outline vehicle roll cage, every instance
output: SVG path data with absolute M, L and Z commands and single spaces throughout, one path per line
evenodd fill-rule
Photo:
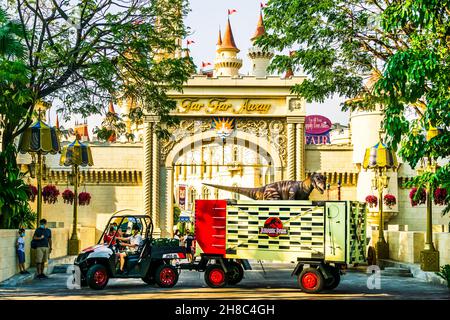
M 138 214 L 140 215 L 138 215 L 129 214 L 117 215 L 123 212 L 137 212 L 136 210 L 130 209 L 124 209 L 114 212 L 108 221 L 107 225 L 104 229 L 97 243 L 98 244 L 102 244 L 103 242 L 104 235 L 108 232 L 112 222 L 112 220 L 119 218 L 122 218 L 118 224 L 118 226 L 122 225 L 122 224 L 125 219 L 130 217 L 144 220 L 145 226 L 146 227 L 145 238 L 148 239 L 152 240 L 153 230 L 153 224 L 152 219 L 150 215 Z M 118 230 L 116 230 L 112 239 L 115 239 L 118 232 Z M 149 223 L 146 222 L 149 221 Z

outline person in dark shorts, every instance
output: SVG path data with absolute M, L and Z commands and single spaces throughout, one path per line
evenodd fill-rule
M 187 257 L 189 261 L 189 262 L 193 262 L 193 251 L 192 244 L 193 246 L 194 237 L 192 233 L 190 233 L 186 236 L 185 240 L 186 246 L 186 251 Z
M 16 252 L 18 259 L 18 264 L 20 272 L 20 274 L 28 274 L 30 273 L 26 270 L 25 263 L 25 239 L 24 241 L 25 233 L 25 229 L 21 228 L 18 231 L 19 236 L 16 243 Z
M 40 279 L 44 279 L 48 278 L 44 273 L 45 264 L 48 260 L 50 254 L 52 250 L 51 230 L 45 227 L 47 223 L 46 219 L 41 219 L 39 228 L 37 228 L 34 234 L 33 239 L 35 241 L 36 251 L 36 265 L 37 273 L 36 278 Z

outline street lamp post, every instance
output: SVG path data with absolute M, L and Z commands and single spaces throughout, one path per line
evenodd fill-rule
M 79 166 L 92 166 L 93 163 L 91 151 L 89 146 L 81 142 L 78 134 L 75 141 L 64 147 L 60 160 L 60 165 L 68 166 L 72 166 L 72 172 L 69 179 L 74 188 L 73 215 L 72 235 L 69 241 L 68 255 L 77 255 L 80 250 L 80 242 L 77 231 L 78 217 L 78 196 L 79 174 Z
M 379 236 L 376 244 L 377 260 L 389 258 L 389 247 L 384 237 L 383 214 L 383 189 L 388 187 L 389 182 L 389 178 L 385 173 L 390 169 L 396 170 L 398 167 L 398 161 L 395 152 L 388 148 L 382 142 L 381 135 L 382 131 L 380 130 L 379 142 L 375 145 L 366 149 L 363 162 L 363 169 L 371 169 L 375 172 L 375 176 L 372 180 L 372 187 L 378 191 L 379 224 Z
M 379 236 L 378 241 L 376 244 L 376 251 L 378 254 L 378 259 L 387 259 L 389 256 L 389 248 L 388 244 L 385 239 L 383 229 L 384 224 L 383 219 L 383 189 L 387 188 L 389 183 L 389 178 L 383 173 L 383 169 L 379 168 L 375 172 L 375 177 L 372 181 L 372 185 L 374 189 L 378 191 L 378 196 L 379 218 Z
M 440 270 L 439 265 L 439 251 L 436 250 L 433 243 L 432 226 L 432 196 L 434 192 L 434 188 L 431 182 L 427 184 L 426 213 L 426 239 L 424 249 L 420 254 L 421 268 L 424 271 L 432 271 L 437 272 Z M 427 163 L 422 166 L 418 171 L 419 174 L 425 171 L 426 172 L 435 173 L 438 167 L 437 163 L 433 160 L 431 156 L 427 156 Z M 428 141 L 438 135 L 438 130 L 432 127 L 427 131 L 426 140 Z

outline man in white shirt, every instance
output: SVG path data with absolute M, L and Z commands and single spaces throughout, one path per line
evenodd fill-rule
M 142 237 L 140 234 L 140 229 L 139 225 L 135 224 L 134 223 L 132 230 L 132 235 L 129 237 L 124 238 L 120 237 L 115 238 L 123 242 L 120 245 L 126 247 L 127 251 L 119 253 L 120 261 L 120 268 L 119 273 L 124 273 L 125 258 L 127 255 L 134 254 L 137 252 L 143 241 Z

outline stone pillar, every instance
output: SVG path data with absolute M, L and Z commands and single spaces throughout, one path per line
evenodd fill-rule
M 145 118 L 144 127 L 144 161 L 143 184 L 143 198 L 144 202 L 143 207 L 145 214 L 153 215 L 152 204 L 152 172 L 153 168 L 152 164 L 153 158 L 153 122 L 148 122 Z M 153 221 L 154 225 L 157 221 Z
M 173 185 L 174 187 L 173 167 L 166 167 L 166 210 L 165 215 L 161 221 L 164 221 L 164 226 L 161 230 L 161 237 L 167 237 L 171 238 L 173 231 L 173 207 L 174 203 L 173 196 Z
M 156 133 L 156 126 L 159 120 L 159 117 L 153 116 L 146 116 L 144 122 L 144 166 L 143 179 L 144 205 L 143 207 L 146 214 L 151 215 L 154 227 L 154 237 L 158 237 L 160 234 L 160 196 L 159 198 L 160 190 L 160 172 L 159 149 L 159 142 Z
M 287 140 L 288 145 L 287 156 L 287 177 L 285 177 L 289 180 L 295 180 L 296 174 L 296 167 L 295 163 L 296 155 L 296 149 L 295 151 L 296 146 L 295 139 L 296 139 L 295 130 L 295 124 L 293 123 L 289 123 L 288 121 L 287 128 Z
M 156 134 L 156 122 L 153 122 L 152 139 L 153 142 L 152 147 L 152 218 L 154 222 L 155 233 L 158 234 L 160 233 L 160 147 L 157 135 Z
M 305 179 L 305 133 L 304 122 L 300 122 L 295 124 L 296 128 L 296 147 L 295 145 L 296 153 L 295 151 L 296 157 L 296 178 L 294 178 L 298 181 L 301 181 Z

